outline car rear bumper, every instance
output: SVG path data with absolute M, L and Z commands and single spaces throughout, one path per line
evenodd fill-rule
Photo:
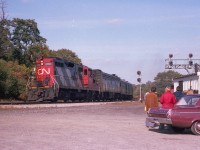
M 171 126 L 172 122 L 171 119 L 167 118 L 163 118 L 153 117 L 147 117 L 146 120 L 146 126 L 149 127 L 155 127 L 160 125 L 161 124 L 170 124 Z

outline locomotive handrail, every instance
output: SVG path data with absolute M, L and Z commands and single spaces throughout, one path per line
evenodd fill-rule
M 56 79 L 52 76 L 50 76 L 54 82 L 53 87 L 55 92 L 56 91 L 55 93 L 57 97 L 58 96 L 59 86 L 59 85 Z

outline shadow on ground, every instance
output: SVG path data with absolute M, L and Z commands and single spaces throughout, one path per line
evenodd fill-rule
M 149 129 L 149 131 L 154 132 L 160 133 L 163 134 L 170 134 L 174 135 L 181 134 L 187 135 L 191 135 L 192 133 L 190 129 L 186 129 L 181 133 L 177 133 L 175 132 L 171 129 L 161 129 L 163 130 L 156 128 L 151 128 L 153 129 Z

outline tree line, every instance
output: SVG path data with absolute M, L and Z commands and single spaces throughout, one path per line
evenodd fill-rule
M 178 78 L 182 76 L 183 76 L 183 75 L 177 72 L 172 70 L 167 70 L 169 71 L 159 72 L 154 79 L 154 81 L 149 81 L 145 83 L 141 84 L 142 94 L 142 100 L 145 93 L 150 91 L 151 87 L 156 87 L 158 96 L 161 96 L 164 91 L 165 87 L 169 85 L 173 86 L 173 79 Z M 138 99 L 138 95 L 140 95 L 140 88 L 139 90 L 140 86 L 138 85 L 133 85 L 134 97 L 135 95 L 137 100 Z

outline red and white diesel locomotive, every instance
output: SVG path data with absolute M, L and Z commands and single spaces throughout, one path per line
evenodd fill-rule
M 65 59 L 55 57 L 51 57 L 43 58 L 36 60 L 35 77 L 31 76 L 27 86 L 28 92 L 28 96 L 27 100 L 30 101 L 47 101 L 45 100 L 51 101 L 64 100 L 65 102 L 70 101 L 80 100 L 78 101 L 98 101 L 107 100 L 111 101 L 118 100 L 131 100 L 133 96 L 133 89 L 132 84 L 119 78 L 118 76 L 105 73 L 98 69 L 92 69 L 86 66 L 78 64 L 73 63 Z

